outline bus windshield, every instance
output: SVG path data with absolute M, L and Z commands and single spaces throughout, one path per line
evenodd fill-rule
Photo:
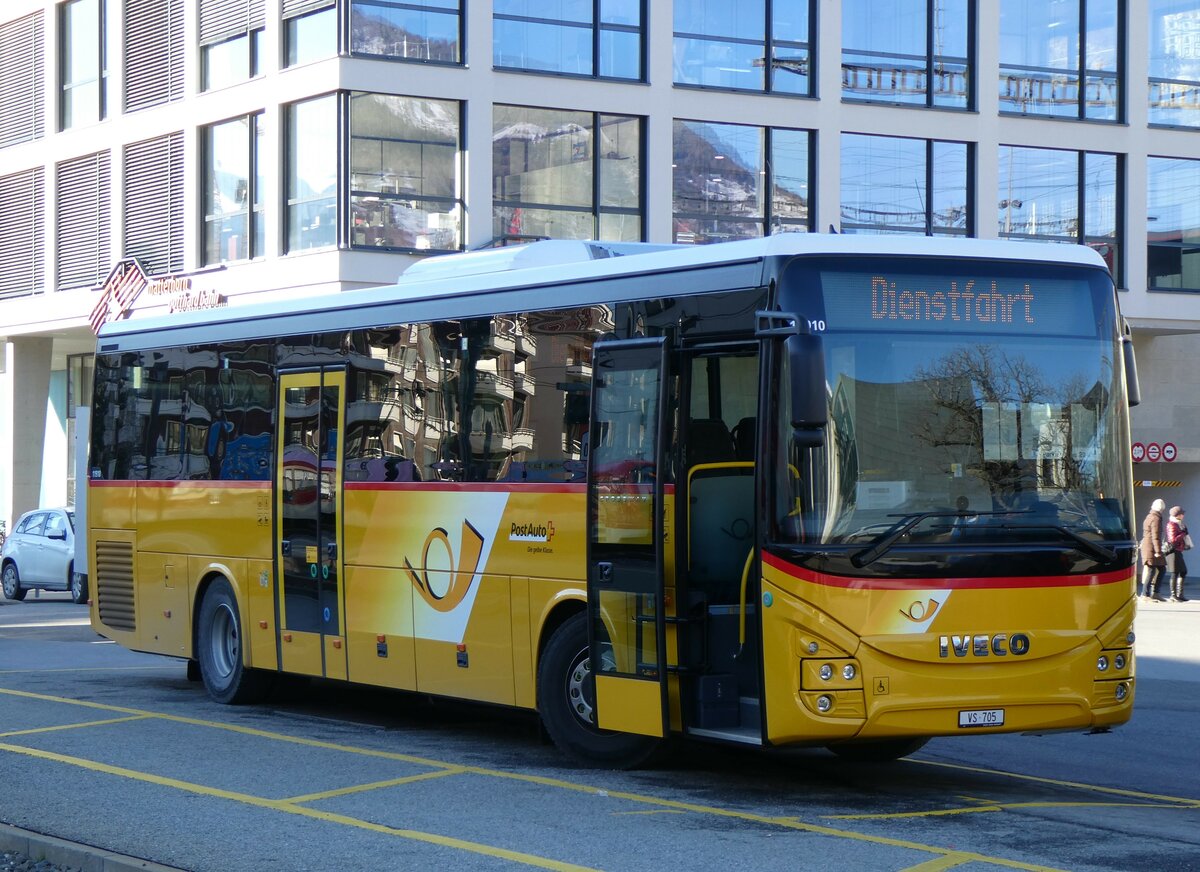
M 1128 542 L 1132 535 L 1128 436 L 1123 421 L 1127 398 L 1122 369 L 1115 299 L 1111 280 L 1100 270 L 1058 264 L 892 258 L 875 261 L 796 260 L 787 268 L 780 290 L 780 309 L 799 313 L 823 338 L 829 419 L 822 448 L 794 445 L 787 409 L 790 379 L 787 360 L 780 361 L 777 469 L 788 471 L 776 485 L 774 540 L 783 544 L 861 545 L 869 560 L 896 544 L 977 544 L 1014 541 L 1060 541 L 1097 557 L 1114 556 L 1104 543 Z

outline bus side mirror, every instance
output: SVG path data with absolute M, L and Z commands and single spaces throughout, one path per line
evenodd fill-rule
M 1126 333 L 1121 338 L 1128 402 L 1131 408 L 1140 404 L 1140 387 L 1132 339 L 1126 326 Z
M 824 445 L 824 434 L 828 419 L 828 410 L 823 345 L 820 335 L 804 332 L 788 336 L 784 344 L 789 359 L 791 392 L 790 402 L 793 443 L 799 447 L 812 448 Z

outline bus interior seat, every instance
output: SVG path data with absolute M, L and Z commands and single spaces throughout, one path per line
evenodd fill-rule
M 707 592 L 710 603 L 737 603 L 745 561 L 754 544 L 754 478 L 746 468 L 723 470 L 706 470 L 691 478 L 689 506 L 689 578 L 694 588 Z
M 735 457 L 735 450 L 733 438 L 725 422 L 720 419 L 693 419 L 688 426 L 688 441 L 686 451 L 686 464 L 689 469 L 699 464 L 731 462 Z
M 740 461 L 753 461 L 756 447 L 757 421 L 756 417 L 744 417 L 734 427 L 731 434 L 734 442 L 736 459 Z

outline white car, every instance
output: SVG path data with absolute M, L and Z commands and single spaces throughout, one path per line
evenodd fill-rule
M 86 576 L 74 573 L 74 508 L 66 507 L 34 510 L 25 513 L 19 518 L 0 551 L 0 574 L 4 596 L 11 600 L 23 600 L 30 589 L 70 591 L 74 602 L 82 603 L 87 601 Z

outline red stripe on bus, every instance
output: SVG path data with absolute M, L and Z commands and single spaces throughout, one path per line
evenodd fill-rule
M 269 489 L 273 486 L 271 481 L 239 480 L 181 480 L 177 481 L 157 480 L 110 480 L 92 479 L 88 481 L 90 487 L 125 487 L 148 488 L 202 488 L 247 489 L 256 488 Z
M 835 575 L 803 569 L 776 556 L 763 552 L 763 563 L 798 580 L 829 587 L 866 590 L 986 589 L 1042 588 L 1063 587 L 1088 587 L 1127 582 L 1133 578 L 1132 570 L 1124 569 L 1097 574 L 1012 577 L 968 577 L 897 579 L 893 578 L 860 578 Z
M 517 493 L 582 493 L 587 488 L 585 483 L 473 482 L 469 483 L 428 481 L 418 482 L 348 482 L 344 483 L 345 490 L 368 491 L 456 492 Z

